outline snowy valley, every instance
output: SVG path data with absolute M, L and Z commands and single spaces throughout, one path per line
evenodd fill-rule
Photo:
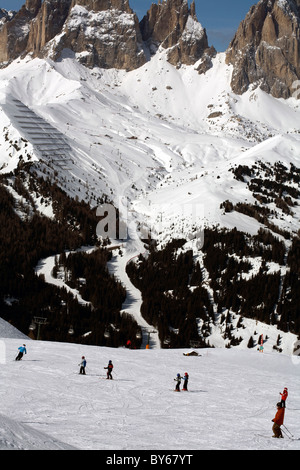
M 287 173 L 294 167 L 298 178 L 300 139 L 297 129 L 299 121 L 299 104 L 295 98 L 284 100 L 271 97 L 259 89 L 237 96 L 230 91 L 230 67 L 225 64 L 224 54 L 217 54 L 213 67 L 204 75 L 199 75 L 193 66 L 183 66 L 178 70 L 166 61 L 165 52 L 161 51 L 147 64 L 135 71 L 129 72 L 113 70 L 87 69 L 68 56 L 56 64 L 50 60 L 30 59 L 15 62 L 1 71 L 2 141 L 2 174 L 8 174 L 18 166 L 31 165 L 35 175 L 47 178 L 59 185 L 70 197 L 84 200 L 92 207 L 97 208 L 105 198 L 117 207 L 128 231 L 122 240 L 111 240 L 112 246 L 122 247 L 113 252 L 112 264 L 122 282 L 130 284 L 125 269 L 128 261 L 148 250 L 141 239 L 150 236 L 155 240 L 159 249 L 175 239 L 186 239 L 184 251 L 191 250 L 201 265 L 203 280 L 208 288 L 211 274 L 203 264 L 203 247 L 205 227 L 225 228 L 253 236 L 268 227 L 273 230 L 273 235 L 290 250 L 291 244 L 290 234 L 296 235 L 299 229 L 298 180 L 286 175 L 285 192 L 291 190 L 290 205 L 281 206 L 275 203 L 276 196 L 266 202 L 267 217 L 258 217 L 242 209 L 243 204 L 248 208 L 256 208 L 260 190 L 248 186 L 260 176 L 263 186 L 277 166 L 282 164 Z M 37 210 L 51 218 L 55 218 L 50 198 L 42 198 L 38 191 L 29 190 L 31 201 L 25 200 L 13 190 L 14 178 L 4 180 L 12 195 L 25 204 L 20 217 Z M 271 255 L 265 262 L 263 256 L 255 255 L 246 257 L 251 266 L 244 278 L 248 279 L 264 269 L 267 274 L 280 273 L 282 285 L 289 269 L 285 261 L 275 262 Z M 210 345 L 226 344 L 222 339 L 222 325 L 218 326 L 220 339 L 215 343 L 210 330 Z M 211 320 L 218 323 L 217 306 L 214 305 L 216 317 Z M 274 181 L 284 177 L 274 174 Z M 146 326 L 141 318 L 138 324 Z
M 140 34 L 126 1 L 125 10 L 94 14 L 83 1 L 67 14 L 71 1 L 63 0 L 66 18 L 60 33 L 49 40 L 39 57 L 35 50 L 4 61 L 0 70 L 0 239 L 2 248 L 0 263 L 0 449 L 35 449 L 138 450 L 299 449 L 299 370 L 300 142 L 299 82 L 295 81 L 295 94 L 284 99 L 267 92 L 263 76 L 241 94 L 233 93 L 232 78 L 236 78 L 236 64 L 230 63 L 226 54 L 209 49 L 204 29 L 196 22 L 193 3 L 189 11 L 186 0 L 163 1 L 161 10 L 180 5 L 188 20 L 177 44 L 166 47 L 164 37 L 143 39 L 143 55 L 138 41 L 126 68 L 91 64 L 92 51 L 100 51 L 102 33 L 107 40 L 112 16 L 123 33 L 114 34 L 108 48 L 127 35 L 126 22 Z M 283 440 L 272 439 L 272 422 L 283 386 L 289 389 L 285 423 L 290 432 Z M 180 61 L 176 54 L 188 54 L 194 32 L 203 46 L 202 57 L 190 66 Z M 49 3 L 29 0 L 17 19 L 34 9 L 47 22 Z M 173 393 L 175 374 L 190 374 L 189 392 Z M 93 47 L 89 44 L 91 20 L 100 23 L 107 20 Z M 108 359 L 114 362 L 114 381 L 103 380 Z M 19 346 L 25 341 L 28 352 L 21 362 L 13 361 Z M 78 375 L 78 363 L 83 355 L 87 358 L 87 376 Z M 279 94 L 281 82 L 270 76 L 267 83 Z M 288 3 L 271 0 L 265 8 L 281 9 Z M 36 21 L 29 16 L 31 48 Z M 71 40 L 77 27 L 83 34 L 75 45 Z M 37 317 L 45 318 L 41 330 L 36 330 Z M 199 354 L 195 357 L 183 355 L 193 350 Z M 298 3 L 290 0 L 288 5 L 298 9 Z M 132 66 L 136 54 L 141 63 Z M 106 61 L 113 60 L 107 48 Z M 113 219 L 105 218 L 112 209 Z M 129 339 L 133 349 L 125 347 Z

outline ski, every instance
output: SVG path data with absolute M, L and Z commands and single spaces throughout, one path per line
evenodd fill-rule
M 265 439 L 269 439 L 272 437 L 270 436 L 264 435 L 256 433 L 255 436 L 260 437 L 267 438 Z

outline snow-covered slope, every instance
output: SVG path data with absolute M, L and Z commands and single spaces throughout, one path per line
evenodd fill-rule
M 284 424 L 295 439 L 299 437 L 300 387 L 298 369 L 300 365 L 298 358 L 267 351 L 260 353 L 255 350 L 227 349 L 198 349 L 199 357 L 185 356 L 186 350 L 139 350 L 117 349 L 61 343 L 26 340 L 27 353 L 20 362 L 13 361 L 21 341 L 16 335 L 7 332 L 0 342 L 2 358 L 0 372 L 1 381 L 0 428 L 0 449 L 43 450 L 67 450 L 72 448 L 90 450 L 104 450 L 111 457 L 111 451 L 126 450 L 142 450 L 171 451 L 189 450 L 191 455 L 198 450 L 236 449 L 241 450 L 300 449 L 300 440 L 292 440 L 286 433 L 283 440 L 272 439 L 272 424 L 280 392 L 287 386 L 289 391 Z M 187 372 L 190 376 L 188 392 L 173 393 L 175 376 Z M 108 359 L 114 363 L 113 381 L 104 380 Z M 79 375 L 79 363 L 83 354 L 87 360 L 87 376 Z
M 242 229 L 245 225 L 245 217 L 230 222 L 230 215 L 223 220 L 219 205 L 231 194 L 236 201 L 253 200 L 251 193 L 238 185 L 228 169 L 246 161 L 252 165 L 261 155 L 260 142 L 264 141 L 263 158 L 273 163 L 279 159 L 299 166 L 300 143 L 299 130 L 299 105 L 295 99 L 277 100 L 258 89 L 238 97 L 230 91 L 231 68 L 226 66 L 224 54 L 218 54 L 214 60 L 214 66 L 204 75 L 199 75 L 194 66 L 175 68 L 167 62 L 162 51 L 148 63 L 133 72 L 94 69 L 88 70 L 67 56 L 58 63 L 38 59 L 18 61 L 0 71 L 0 124 L 4 131 L 0 139 L 1 158 L 0 165 L 2 173 L 13 169 L 21 158 L 25 161 L 40 161 L 40 172 L 47 175 L 59 174 L 58 182 L 72 195 L 87 199 L 95 206 L 104 193 L 119 207 L 126 208 L 126 216 L 155 228 L 159 219 L 164 219 L 166 231 L 170 233 L 170 227 L 182 214 L 182 207 L 193 204 L 203 208 L 202 222 L 230 224 Z M 60 140 L 48 140 L 51 130 L 56 129 L 66 146 L 63 152 Z M 20 110 L 20 101 L 32 111 Z M 41 140 L 29 137 L 39 131 Z M 33 123 L 32 112 L 41 120 Z M 273 136 L 279 136 L 279 141 L 275 146 Z M 190 230 L 192 224 L 188 222 L 185 231 Z
M 50 60 L 30 59 L 18 60 L 0 71 L 0 125 L 3 131 L 0 135 L 0 172 L 5 173 L 13 170 L 21 162 L 33 162 L 38 175 L 52 178 L 71 196 L 87 200 L 95 207 L 104 194 L 118 206 L 131 236 L 122 240 L 122 257 L 115 253 L 110 267 L 126 286 L 129 295 L 124 308 L 129 309 L 143 327 L 144 321 L 140 315 L 140 294 L 134 290 L 125 273 L 126 263 L 145 250 L 140 237 L 146 238 L 149 233 L 161 244 L 175 237 L 191 239 L 186 248 L 193 248 L 198 257 L 203 238 L 204 225 L 232 228 L 254 235 L 264 224 L 240 212 L 227 212 L 219 206 L 228 199 L 233 204 L 244 202 L 254 205 L 257 201 L 245 183 L 235 178 L 232 169 L 242 165 L 251 167 L 259 161 L 272 165 L 279 161 L 286 166 L 300 167 L 300 114 L 299 103 L 296 99 L 278 100 L 257 89 L 240 96 L 234 95 L 230 88 L 232 68 L 226 65 L 224 54 L 218 54 L 213 60 L 213 66 L 205 75 L 199 75 L 195 66 L 182 66 L 179 70 L 168 63 L 164 52 L 157 53 L 150 62 L 131 72 L 114 70 L 88 69 L 77 63 L 66 50 L 64 58 L 56 64 Z M 279 228 L 295 234 L 299 231 L 300 205 L 295 204 L 290 215 L 285 214 L 273 205 L 274 217 Z M 219 345 L 221 336 L 214 333 L 210 339 L 211 344 Z M 255 332 L 254 322 L 248 322 L 249 335 Z M 292 349 L 290 344 L 283 352 L 291 353 Z M 46 215 L 51 216 L 51 206 L 48 205 Z M 251 260 L 257 272 L 257 260 Z M 42 213 L 47 209 L 40 205 Z

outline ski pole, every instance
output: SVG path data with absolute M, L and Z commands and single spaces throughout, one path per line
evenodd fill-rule
M 292 438 L 283 428 L 282 431 L 288 438 L 292 440 Z
M 287 428 L 284 424 L 282 425 L 291 436 L 294 437 L 294 436 Z

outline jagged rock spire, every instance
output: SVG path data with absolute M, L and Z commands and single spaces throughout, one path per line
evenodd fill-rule
M 41 0 L 26 0 L 26 2 L 19 11 L 11 20 L 4 23 L 0 30 L 0 63 L 8 62 L 15 59 L 24 53 L 26 49 L 31 21 L 37 14 L 41 6 Z
M 196 10 L 194 0 L 189 9 L 187 0 L 165 0 L 157 4 L 153 4 L 147 14 L 140 23 L 143 40 L 147 43 L 152 51 L 155 51 L 159 45 L 166 49 L 170 49 L 168 53 L 168 59 L 174 66 L 181 62 L 185 64 L 193 64 L 198 61 L 209 48 L 206 32 L 197 19 L 196 14 Z
M 227 63 L 233 64 L 232 88 L 235 93 L 240 94 L 246 91 L 251 85 L 255 87 L 259 86 L 265 91 L 276 97 L 287 98 L 294 94 L 294 82 L 300 79 L 300 0 L 260 0 L 257 5 L 252 7 L 246 17 L 241 23 L 235 36 L 232 40 L 226 55 Z
M 36 16 L 41 6 L 42 2 L 41 0 L 26 0 L 25 5 L 26 10 L 29 12 L 30 12 L 31 15 Z

